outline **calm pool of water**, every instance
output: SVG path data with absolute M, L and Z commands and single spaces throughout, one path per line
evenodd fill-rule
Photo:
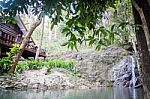
M 13 90 L 8 90 L 0 89 L 0 99 L 133 99 L 133 93 L 132 89 L 128 88 L 113 88 L 108 87 L 108 88 L 91 89 L 74 90 L 50 90 L 46 91 L 30 90 L 23 91 Z M 144 94 L 142 89 L 136 89 L 135 99 L 145 99 L 147 98 L 144 98 Z

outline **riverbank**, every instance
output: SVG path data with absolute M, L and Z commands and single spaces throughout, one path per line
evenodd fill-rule
M 71 72 L 65 69 L 61 68 L 56 68 L 52 69 L 50 73 L 46 72 L 49 70 L 46 67 L 39 70 L 32 70 L 24 71 L 24 72 L 20 74 L 15 74 L 17 75 L 13 77 L 3 76 L 0 77 L 0 87 L 6 89 L 40 89 L 44 90 L 53 89 L 72 89 L 76 88 L 81 89 L 89 89 L 102 86 L 100 83 L 96 83 L 90 82 L 86 80 L 75 75 L 72 75 Z
M 137 66 L 134 67 L 134 71 L 132 71 L 132 69 L 133 65 L 137 65 L 132 63 L 132 59 L 130 53 L 132 53 L 120 47 L 116 46 L 109 46 L 111 47 L 104 48 L 100 51 L 81 52 L 65 53 L 60 55 L 56 55 L 50 56 L 47 60 L 49 64 L 45 64 L 49 66 L 41 66 L 39 65 L 43 62 L 39 62 L 40 64 L 37 62 L 34 63 L 33 66 L 27 66 L 25 67 L 30 67 L 29 69 L 25 69 L 20 73 L 16 73 L 16 75 L 14 76 L 1 76 L 0 79 L 0 87 L 6 89 L 40 89 L 44 90 L 51 89 L 85 89 L 98 88 L 103 86 L 108 87 L 116 86 L 125 87 L 132 87 L 133 83 L 132 78 L 132 72 L 135 72 L 135 78 L 136 80 L 135 85 L 137 85 L 141 84 L 140 78 L 138 73 Z M 72 71 L 69 70 L 68 65 L 70 64 L 64 65 L 64 62 L 58 62 L 61 63 L 62 67 L 58 66 L 57 62 L 49 61 L 50 60 L 56 60 L 71 61 L 75 63 L 75 69 L 74 67 Z M 37 68 L 37 66 L 35 71 L 32 67 L 36 68 L 35 67 L 36 63 L 41 68 Z M 30 61 L 28 64 L 23 64 L 26 65 L 31 65 Z M 52 65 L 56 65 L 57 66 L 52 66 Z

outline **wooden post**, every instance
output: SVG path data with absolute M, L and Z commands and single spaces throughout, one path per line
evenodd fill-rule
M 42 27 L 41 31 L 42 29 L 41 33 L 41 37 L 39 43 L 39 45 L 36 52 L 35 60 L 38 60 L 39 57 L 41 52 L 42 42 L 43 44 L 44 31 L 44 26 L 45 20 L 45 16 L 43 16 L 42 23 Z

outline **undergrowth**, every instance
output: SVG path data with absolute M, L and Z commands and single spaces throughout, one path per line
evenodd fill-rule
M 73 72 L 75 72 L 76 68 L 75 70 L 75 63 L 71 61 L 56 60 L 43 61 L 37 60 L 28 60 L 26 61 L 20 61 L 17 66 L 16 68 L 16 72 L 17 72 L 21 73 L 22 71 L 29 70 L 33 70 L 40 69 L 44 67 L 47 67 L 49 70 L 53 68 L 63 68 Z
M 19 45 L 18 44 L 13 44 L 11 49 L 10 47 L 10 52 L 5 53 L 7 54 L 7 57 L 0 58 L 0 75 L 6 74 L 10 68 L 11 65 L 13 61 L 13 59 L 15 55 L 19 49 Z

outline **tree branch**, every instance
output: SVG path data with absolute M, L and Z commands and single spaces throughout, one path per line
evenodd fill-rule
M 15 71 L 16 67 L 16 65 L 17 65 L 20 58 L 22 54 L 25 49 L 26 45 L 27 47 L 28 41 L 29 41 L 31 36 L 33 32 L 36 28 L 39 24 L 40 26 L 41 21 L 41 17 L 40 19 L 38 18 L 32 25 L 30 30 L 29 31 L 25 36 L 21 44 L 18 52 L 15 57 L 12 65 L 8 72 L 9 73 L 13 73 Z
M 150 0 L 147 0 L 147 1 L 150 7 Z
M 144 17 L 144 13 L 142 9 L 142 8 L 139 7 L 135 0 L 132 0 L 132 3 L 134 7 L 138 12 L 141 18 L 142 23 L 142 27 L 144 31 L 146 39 L 149 52 L 150 55 L 150 34 L 146 20 L 145 15 Z

